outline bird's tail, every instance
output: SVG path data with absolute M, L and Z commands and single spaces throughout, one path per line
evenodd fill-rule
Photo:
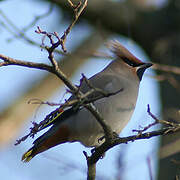
M 62 125 L 62 122 L 69 117 L 78 112 L 76 111 L 72 108 L 71 108 L 67 110 L 66 111 L 62 110 L 58 112 L 56 111 L 54 111 L 47 116 L 48 120 L 46 124 L 45 125 L 41 127 L 41 130 L 51 125 L 53 125 L 47 132 L 43 134 L 33 142 L 34 146 L 28 150 L 28 151 L 23 154 L 22 159 L 23 162 L 29 162 L 32 158 L 38 154 L 51 148 L 59 144 L 66 143 L 64 142 L 69 142 L 69 138 L 70 134 L 69 127 L 66 125 Z
M 28 151 L 23 154 L 22 159 L 23 162 L 29 162 L 32 158 L 38 154 L 47 150 L 59 144 L 66 143 L 64 142 L 69 142 L 69 136 L 70 134 L 69 129 L 67 125 L 61 125 L 61 122 L 58 126 L 58 124 L 56 124 L 45 133 L 38 138 L 33 142 L 34 146 L 28 150 Z
M 23 154 L 22 159 L 23 162 L 28 162 L 38 153 L 35 153 L 34 146 L 33 147 L 28 150 L 28 151 Z

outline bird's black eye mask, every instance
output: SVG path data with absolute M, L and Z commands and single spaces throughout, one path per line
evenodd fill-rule
M 135 67 L 137 67 L 143 65 L 145 63 L 138 63 L 128 59 L 127 57 L 121 57 L 124 61 L 125 62 L 130 66 Z

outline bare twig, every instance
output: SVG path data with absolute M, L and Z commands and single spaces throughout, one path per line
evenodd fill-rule
M 78 5 L 76 6 L 69 0 L 68 1 L 72 8 L 74 12 L 74 20 L 72 22 L 64 32 L 64 33 L 60 38 L 57 32 L 51 33 L 47 33 L 47 32 L 40 29 L 40 27 L 37 28 L 39 29 L 35 31 L 36 33 L 46 35 L 50 40 L 51 46 L 50 48 L 46 47 L 47 51 L 48 49 L 49 55 L 50 56 L 51 56 L 55 49 L 60 45 L 61 45 L 61 47 L 64 53 L 68 52 L 67 51 L 65 47 L 65 43 L 68 35 L 77 21 L 83 10 L 86 8 L 88 0 L 84 0 L 84 2 L 79 1 Z M 55 44 L 52 38 L 52 36 L 55 36 L 57 38 L 57 42 Z M 50 59 L 52 60 L 52 56 Z
M 53 9 L 53 4 L 50 4 L 48 11 L 43 14 L 35 16 L 33 20 L 28 25 L 24 27 L 20 30 L 6 15 L 1 9 L 0 11 L 0 15 L 10 27 L 14 30 L 16 34 L 15 36 L 16 38 L 21 37 L 26 38 L 26 37 L 25 33 L 31 28 L 35 26 L 37 23 L 37 22 L 51 14 Z
M 163 135 L 171 134 L 175 132 L 179 132 L 180 130 L 180 126 L 178 129 L 173 127 L 169 127 L 171 128 L 165 128 L 160 130 L 144 133 L 139 134 L 131 136 L 120 138 L 114 138 L 111 143 L 104 142 L 101 146 L 97 147 L 92 154 L 89 161 L 91 161 L 91 163 L 96 163 L 106 151 L 115 146 L 123 143 L 134 142 L 132 141 L 143 139 L 148 139 L 156 136 Z
M 48 11 L 43 14 L 35 16 L 33 20 L 31 21 L 33 22 L 31 22 L 25 27 L 20 31 L 23 32 L 23 33 L 29 30 L 29 29 L 34 27 L 37 23 L 39 21 L 48 16 L 52 13 L 54 5 L 53 7 L 53 3 L 52 2 L 49 6 L 49 9 L 47 10 Z
M 154 69 L 166 72 L 173 73 L 179 75 L 180 75 L 180 68 L 175 66 L 164 65 L 164 64 L 153 63 L 153 69 Z
M 150 111 L 149 105 L 148 107 L 148 111 L 152 118 L 155 119 L 156 123 L 153 123 L 153 125 L 159 123 L 163 122 L 161 123 L 168 125 L 169 127 L 155 131 L 145 133 L 144 134 L 142 129 L 137 135 L 133 136 L 125 137 L 121 138 L 115 137 L 110 140 L 105 140 L 105 142 L 100 146 L 95 149 L 90 157 L 87 158 L 88 163 L 88 169 L 94 166 L 96 163 L 106 151 L 115 146 L 122 143 L 127 143 L 131 141 L 142 139 L 148 139 L 157 136 L 161 135 L 165 135 L 180 131 L 180 124 L 172 124 L 167 122 L 167 123 L 163 120 L 158 120 Z M 148 128 L 143 128 L 146 130 L 152 126 L 152 124 L 148 126 Z
M 160 75 L 150 76 L 153 78 L 157 80 L 158 81 L 166 81 L 172 86 L 179 92 L 180 92 L 180 82 L 172 75 L 174 74 L 170 74 L 174 72 L 172 72 L 170 73 L 161 73 Z
M 45 102 L 37 98 L 32 98 L 34 99 L 31 99 L 26 103 L 31 104 L 36 104 L 40 105 L 45 104 L 51 106 L 59 106 L 62 104 L 58 103 L 57 103 L 46 101 Z
M 54 58 L 52 59 L 51 60 L 53 65 L 54 65 L 53 67 L 42 63 L 38 63 L 23 61 L 15 59 L 5 56 L 1 54 L 0 55 L 0 59 L 4 60 L 4 62 L 0 64 L 0 66 L 14 65 L 25 66 L 23 67 L 34 68 L 44 70 L 45 70 L 54 74 L 64 82 L 67 87 L 71 89 L 71 90 L 75 92 L 77 89 L 77 87 L 70 82 L 65 75 L 58 67 L 57 62 Z
M 0 59 L 4 61 L 5 62 L 1 62 L 0 65 L 0 67 L 5 66 L 12 65 L 25 66 L 23 67 L 34 68 L 44 70 L 51 72 L 52 71 L 52 67 L 43 63 L 36 63 L 28 61 L 19 60 L 6 56 L 2 54 L 0 54 Z
M 140 134 L 145 131 L 152 127 L 153 126 L 159 124 L 161 124 L 175 128 L 179 128 L 180 126 L 180 124 L 171 122 L 165 120 L 161 120 L 156 117 L 150 110 L 150 107 L 148 103 L 148 106 L 147 111 L 150 116 L 155 120 L 154 122 L 148 125 L 142 129 L 140 130 L 133 130 L 133 132 L 138 132 L 138 134 Z
M 165 120 L 159 120 L 152 112 L 151 114 L 149 103 L 148 105 L 148 110 L 147 111 L 150 116 L 155 120 L 156 124 L 158 124 L 158 123 L 173 127 L 179 127 L 180 125 L 177 123 L 170 122 Z
M 77 21 L 82 12 L 86 7 L 88 2 L 88 0 L 84 0 L 84 1 L 82 4 L 80 0 L 79 3 L 76 7 L 70 0 L 68 0 L 69 4 L 70 4 L 74 11 L 74 19 L 73 21 L 68 27 L 65 31 L 62 37 L 61 36 L 62 42 L 62 44 L 61 45 L 64 52 L 66 52 L 66 49 L 64 45 L 68 34 L 69 34 L 71 30 Z
M 27 36 L 26 34 L 26 30 L 27 32 L 31 27 L 35 27 L 34 26 L 38 21 L 47 16 L 51 13 L 53 9 L 53 5 L 51 3 L 49 10 L 45 13 L 41 15 L 35 17 L 33 21 L 28 25 L 25 27 L 21 29 L 20 28 L 16 26 L 16 24 L 11 21 L 2 10 L 0 10 L 0 14 L 3 18 L 6 21 L 4 22 L 5 21 L 0 21 L 0 23 L 2 26 L 3 27 L 12 35 L 13 35 L 13 38 L 21 39 L 26 41 L 28 43 L 34 46 L 40 47 L 39 46 L 41 45 L 35 41 Z M 64 55 L 67 55 L 64 52 L 57 49 L 55 49 L 54 52 Z M 8 41 L 12 40 L 12 38 L 9 38 Z M 40 48 L 45 49 L 45 47 L 43 46 Z
M 13 35 L 13 37 L 18 38 L 24 39 L 26 41 L 31 44 L 35 44 L 37 43 L 33 41 L 25 35 L 25 32 L 21 31 L 6 15 L 1 9 L 0 12 L 1 18 L 2 16 L 5 21 L 4 23 L 2 20 L 1 24 L 3 28 L 4 27 L 9 33 Z M 13 38 L 9 39 L 12 40 L 12 39 Z M 12 29 L 14 30 L 11 30 Z
M 21 29 L 17 27 L 17 25 L 12 22 L 1 9 L 0 11 L 0 15 L 4 20 L 5 22 L 2 21 L 1 24 L 9 33 L 13 35 L 13 37 L 8 39 L 8 41 L 10 41 L 14 38 L 18 38 L 19 40 L 19 38 L 23 39 L 29 43 L 33 45 L 39 46 L 39 44 L 34 41 L 27 36 L 26 33 L 29 29 L 35 26 L 39 20 L 43 19 L 43 18 L 48 16 L 52 12 L 53 8 L 53 4 L 51 4 L 48 10 L 48 11 L 43 14 L 36 16 L 35 17 L 30 24 L 25 27 Z

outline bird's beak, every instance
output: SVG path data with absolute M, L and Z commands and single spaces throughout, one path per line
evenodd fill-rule
M 152 66 L 154 64 L 150 63 L 146 63 L 140 67 L 144 67 L 146 69 Z
M 154 64 L 150 63 L 145 63 L 141 65 L 136 68 L 136 69 L 137 77 L 138 75 L 140 82 L 141 80 L 143 75 L 146 69 L 152 66 Z

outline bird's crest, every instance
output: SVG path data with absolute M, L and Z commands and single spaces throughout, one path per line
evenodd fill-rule
M 141 61 L 130 52 L 129 51 L 128 49 L 127 49 L 123 46 L 117 41 L 110 41 L 107 45 L 108 47 L 116 56 L 120 58 L 126 63 L 131 66 L 136 67 L 141 65 L 143 64 L 145 64 Z

